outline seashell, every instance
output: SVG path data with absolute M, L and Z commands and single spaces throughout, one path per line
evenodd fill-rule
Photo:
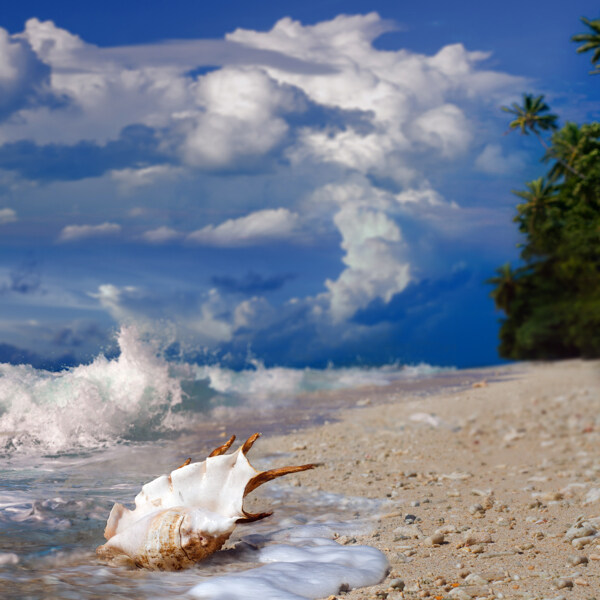
M 192 464 L 190 458 L 168 475 L 163 475 L 144 485 L 135 499 L 135 510 L 130 510 L 117 502 L 113 507 L 108 518 L 104 534 L 107 542 L 95 551 L 103 560 L 124 559 L 144 568 L 159 570 L 180 570 L 191 566 L 220 549 L 238 524 L 252 522 L 271 516 L 272 512 L 250 513 L 243 508 L 243 499 L 259 486 L 278 477 L 314 468 L 315 464 L 285 467 L 266 471 L 256 471 L 245 456 L 260 434 L 254 434 L 237 450 L 230 454 L 225 454 L 235 440 L 235 436 L 213 451 L 205 461 Z

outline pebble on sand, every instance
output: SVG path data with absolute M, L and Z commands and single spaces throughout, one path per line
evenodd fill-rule
M 402 591 L 405 587 L 405 583 L 402 579 L 398 578 L 395 578 L 390 581 L 389 586 L 390 588 L 395 589 Z
M 555 581 L 555 586 L 557 589 L 561 589 L 572 588 L 574 584 L 572 579 L 568 578 L 559 578 L 559 579 Z
M 434 533 L 434 534 L 426 538 L 424 542 L 425 545 L 431 547 L 435 547 L 440 545 L 444 543 L 444 534 L 440 533 Z

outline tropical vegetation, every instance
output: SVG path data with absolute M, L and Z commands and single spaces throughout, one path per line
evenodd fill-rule
M 582 53 L 592 51 L 591 61 L 595 68 L 592 72 L 594 74 L 600 73 L 599 62 L 600 64 L 600 18 L 592 21 L 582 16 L 581 21 L 588 26 L 589 31 L 585 33 L 575 35 L 571 38 L 573 42 L 583 43 L 577 50 L 578 53 Z
M 549 166 L 546 174 L 525 184 L 524 189 L 513 191 L 520 200 L 514 219 L 522 235 L 519 264 L 514 267 L 509 264 L 500 267 L 488 282 L 495 287 L 491 294 L 497 308 L 506 313 L 501 325 L 499 353 L 504 357 L 514 359 L 551 359 L 573 357 L 600 357 L 600 122 L 577 124 L 569 121 L 559 129 L 557 116 L 552 114 L 543 97 L 524 94 L 522 104 L 515 103 L 503 109 L 514 117 L 508 127 L 525 135 L 534 134 L 546 149 L 543 161 Z M 571 39 L 583 43 L 578 52 L 593 51 L 592 62 L 597 67 L 600 60 L 600 19 L 593 21 L 582 19 L 593 33 L 576 35 Z M 544 139 L 543 134 L 550 135 L 549 140 Z

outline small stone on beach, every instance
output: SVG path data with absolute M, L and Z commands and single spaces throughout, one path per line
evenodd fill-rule
M 433 547 L 438 546 L 444 543 L 444 534 L 440 533 L 434 533 L 434 534 L 426 538 L 424 543 L 426 546 Z
M 405 587 L 405 583 L 402 579 L 398 578 L 395 578 L 390 581 L 389 587 L 393 589 L 396 589 L 402 591 Z
M 572 588 L 574 584 L 573 585 L 573 580 L 569 578 L 559 578 L 559 579 L 555 581 L 555 587 L 558 589 Z

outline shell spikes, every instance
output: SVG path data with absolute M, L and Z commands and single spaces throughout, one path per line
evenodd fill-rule
M 145 568 L 161 570 L 178 570 L 189 567 L 220 549 L 238 524 L 252 522 L 271 516 L 272 512 L 250 513 L 244 510 L 243 503 L 245 497 L 259 486 L 278 477 L 314 468 L 316 463 L 258 471 L 249 462 L 246 455 L 260 434 L 253 435 L 233 453 L 226 454 L 235 439 L 235 435 L 213 451 L 204 462 L 192 463 L 190 458 L 168 475 L 163 475 L 144 485 L 135 499 L 135 510 L 130 510 L 118 503 L 113 506 L 104 533 L 107 542 L 96 550 L 97 554 L 104 559 L 120 558 Z

